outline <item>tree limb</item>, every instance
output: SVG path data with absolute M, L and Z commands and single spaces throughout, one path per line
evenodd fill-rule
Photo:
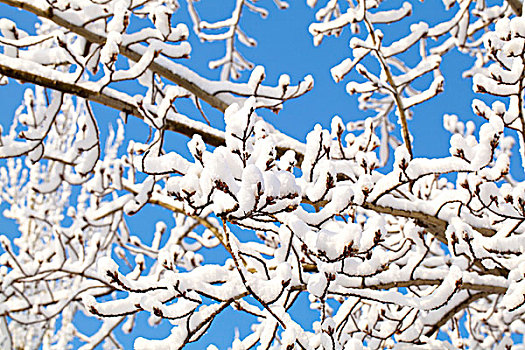
M 9 77 L 67 93 L 93 101 L 137 117 L 143 119 L 144 117 L 132 99 L 126 100 L 126 95 L 109 88 L 104 88 L 101 92 L 94 89 L 91 85 L 79 83 L 72 83 L 64 79 L 57 79 L 57 72 L 49 68 L 40 66 L 38 71 L 42 74 L 37 74 L 22 67 L 12 65 L 12 60 L 4 59 L 4 55 L 0 54 L 0 73 Z M 432 215 L 421 212 L 398 209 L 365 202 L 362 206 L 365 209 L 388 215 L 413 219 L 422 227 L 426 229 L 442 242 L 447 243 L 444 233 L 449 223 Z M 166 129 L 191 137 L 195 134 L 199 134 L 207 144 L 217 147 L 226 144 L 223 133 L 203 123 L 190 120 L 186 123 L 169 119 L 166 123 Z M 488 238 L 496 233 L 495 229 L 473 228 Z M 277 147 L 278 153 L 282 154 L 290 148 L 284 147 Z M 300 152 L 294 150 L 299 161 L 305 156 Z M 327 203 L 315 203 L 321 206 Z
M 186 73 L 185 77 L 169 69 L 158 62 L 163 60 L 159 56 L 149 67 L 150 70 L 186 89 L 215 108 L 224 112 L 231 102 L 229 103 L 207 91 L 193 81 L 189 76 L 197 76 L 197 74 L 185 67 Z M 0 0 L 0 1 L 6 4 L 32 13 L 38 16 L 52 21 L 58 25 L 68 29 L 92 43 L 99 44 L 104 44 L 107 38 L 102 35 L 95 33 L 84 26 L 79 26 L 56 14 L 52 7 L 47 5 L 46 7 L 35 5 L 29 2 L 17 0 Z M 119 46 L 120 53 L 133 61 L 138 62 L 143 54 L 120 44 Z
M 471 295 L 462 302 L 455 306 L 444 315 L 442 319 L 440 319 L 437 323 L 432 326 L 430 330 L 425 333 L 426 337 L 431 337 L 435 332 L 439 331 L 439 329 L 455 315 L 462 310 L 467 307 L 475 301 L 481 298 L 485 297 L 490 294 L 486 292 L 476 293 Z
M 522 14 L 522 2 L 519 0 L 506 0 L 508 4 L 509 4 L 513 11 L 517 16 L 521 16 Z
M 37 69 L 27 69 L 27 66 L 20 64 L 0 53 L 0 74 L 16 79 L 84 98 L 91 101 L 96 102 L 142 119 L 144 119 L 143 115 L 136 104 L 134 100 L 127 95 L 107 87 L 101 90 L 95 89 L 93 84 L 89 83 L 75 83 L 68 80 L 67 77 L 50 68 L 38 65 Z M 180 120 L 166 119 L 166 129 L 172 131 L 191 137 L 195 134 L 201 135 L 204 141 L 208 144 L 216 147 L 225 144 L 223 132 L 202 123 L 188 119 L 187 122 L 179 118 Z M 28 64 L 35 64 L 27 61 Z

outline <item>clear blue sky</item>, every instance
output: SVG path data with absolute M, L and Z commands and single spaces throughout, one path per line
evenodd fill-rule
M 267 84 L 275 84 L 282 73 L 288 74 L 295 83 L 309 73 L 314 76 L 315 84 L 314 90 L 300 99 L 287 103 L 278 115 L 265 111 L 260 114 L 285 133 L 303 140 L 317 122 L 329 129 L 331 117 L 338 115 L 345 121 L 359 120 L 372 115 L 357 109 L 356 97 L 346 95 L 345 88 L 348 77 L 338 84 L 334 83 L 329 72 L 330 68 L 350 55 L 348 44 L 350 34 L 346 28 L 340 38 L 326 38 L 319 47 L 314 47 L 308 29 L 315 12 L 306 6 L 306 0 L 291 1 L 291 9 L 278 11 L 271 0 L 265 0 L 258 3 L 271 11 L 267 20 L 246 11 L 243 20 L 243 29 L 259 42 L 256 48 L 240 47 L 243 54 L 251 61 L 266 66 Z M 456 53 L 447 53 L 441 69 L 446 78 L 445 92 L 430 102 L 414 109 L 416 118 L 408 123 L 414 137 L 414 156 L 434 157 L 448 155 L 449 135 L 442 127 L 442 116 L 447 113 L 457 114 L 461 120 L 476 119 L 470 108 L 472 98 L 471 79 L 461 79 L 462 70 L 468 67 L 473 61 Z M 198 345 L 190 346 L 191 349 L 203 349 L 203 345 L 213 341 L 220 349 L 225 349 L 231 342 L 236 326 L 244 336 L 249 329 L 250 318 L 229 309 L 215 321 L 209 332 Z M 192 58 L 186 63 L 205 76 L 215 80 L 220 72 L 207 69 L 207 60 L 221 57 L 224 51 L 224 43 L 202 43 L 191 33 L 190 41 L 193 47 Z M 162 218 L 170 225 L 174 225 L 169 213 L 146 207 L 144 212 L 129 219 L 134 234 L 138 234 L 146 241 L 150 241 L 154 231 L 155 222 L 151 217 Z M 12 83 L 0 88 L 0 98 L 2 102 L 2 115 L 0 122 L 6 129 L 23 95 L 23 89 L 31 86 Z M 448 18 L 452 15 L 444 11 L 440 0 L 430 0 L 423 2 L 413 1 L 415 17 L 434 23 L 441 18 Z M 218 1 L 204 0 L 197 3 L 201 16 L 209 22 L 225 18 L 233 6 L 234 1 Z M 148 314 L 142 313 L 139 317 L 139 325 L 132 335 L 156 338 L 166 337 L 169 333 L 169 326 L 164 324 L 154 330 L 146 325 Z M 2 4 L 0 8 L 0 16 L 9 18 L 19 23 L 22 28 L 31 31 L 33 18 Z M 103 134 L 107 134 L 107 124 L 113 123 L 119 112 L 96 106 L 99 126 Z M 145 140 L 148 132 L 141 122 L 131 118 L 126 130 L 128 137 Z M 296 307 L 298 316 L 311 327 L 311 321 L 315 316 L 303 298 Z M 399 38 L 400 34 L 408 31 L 407 21 L 402 26 L 384 27 L 386 41 Z M 168 146 L 187 154 L 185 143 L 188 138 L 173 134 Z M 181 1 L 182 9 L 173 16 L 172 23 L 185 22 L 191 28 L 191 23 L 184 8 L 185 4 Z M 98 323 L 79 314 L 77 321 L 87 331 L 95 331 Z M 16 236 L 16 225 L 0 216 L 4 232 Z M 207 107 L 213 125 L 223 125 L 221 114 Z M 132 338 L 121 335 L 119 339 L 127 348 L 131 348 Z M 519 179 L 523 178 L 521 170 L 514 161 L 513 175 Z M 396 0 L 391 2 L 393 7 L 403 2 Z M 209 259 L 220 260 L 224 257 L 214 256 Z M 248 75 L 244 74 L 241 80 L 246 80 Z M 223 4 L 232 2 L 228 7 Z

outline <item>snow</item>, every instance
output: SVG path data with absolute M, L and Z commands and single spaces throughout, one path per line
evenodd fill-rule
M 276 0 L 274 7 L 235 0 L 232 13 L 208 22 L 199 11 L 204 2 L 186 1 L 196 36 L 225 46 L 224 55 L 208 63 L 221 69 L 223 79 L 235 79 L 243 69 L 252 69 L 242 82 L 205 79 L 180 59 L 190 57 L 189 31 L 176 1 L 112 1 L 101 3 L 61 0 L 51 4 L 14 0 L 15 6 L 48 16 L 31 34 L 19 29 L 14 21 L 0 19 L 0 69 L 11 77 L 18 71 L 34 82 L 45 82 L 47 88 L 28 89 L 11 127 L 2 129 L 0 156 L 9 158 L 0 167 L 0 194 L 5 218 L 17 223 L 17 236 L 1 237 L 0 268 L 0 346 L 38 347 L 34 339 L 42 339 L 42 346 L 57 349 L 79 340 L 84 348 L 107 347 L 119 325 L 134 338 L 144 313 L 152 327 L 166 319 L 171 334 L 160 340 L 136 338 L 135 349 L 179 348 L 203 335 L 224 309 L 254 314 L 251 332 L 232 341 L 233 349 L 287 347 L 338 349 L 368 347 L 412 348 L 418 340 L 422 347 L 495 347 L 510 344 L 509 334 L 522 332 L 525 281 L 523 208 L 524 184 L 509 174 L 517 157 L 525 160 L 522 137 L 519 150 L 513 149 L 514 135 L 507 129 L 521 131 L 520 97 L 524 22 L 505 7 L 481 3 L 442 1 L 449 10 L 447 20 L 432 27 L 411 14 L 413 1 L 392 9 L 375 0 L 342 4 L 336 0 L 306 1 L 317 12 L 309 30 L 317 46 L 328 36 L 348 37 L 344 31 L 353 31 L 347 52 L 334 53 L 331 75 L 336 83 L 345 79 L 347 92 L 359 94 L 358 102 L 368 118 L 350 123 L 344 113 L 314 127 L 304 142 L 276 129 L 262 108 L 278 111 L 315 86 L 311 74 L 300 80 L 262 64 L 254 67 L 244 56 L 242 45 L 256 45 L 242 15 L 249 11 L 262 18 L 288 3 Z M 464 115 L 444 115 L 443 126 L 451 133 L 449 156 L 429 158 L 399 141 L 399 127 L 391 118 L 402 107 L 407 118 L 420 118 L 415 106 L 431 100 L 447 85 L 439 69 L 449 50 L 472 54 L 477 62 L 466 74 L 473 77 L 473 89 L 483 94 L 471 104 L 479 124 Z M 119 109 L 118 129 L 108 131 L 90 102 L 102 102 Z M 140 234 L 131 216 L 147 208 L 161 208 L 171 216 L 148 221 L 149 228 Z M 309 326 L 293 318 L 296 296 L 306 295 L 316 320 Z M 86 334 L 71 320 L 79 308 L 102 321 L 94 333 Z M 125 119 L 130 112 L 144 120 L 152 135 L 133 135 Z M 197 121 L 210 110 L 203 100 L 224 111 L 224 125 L 211 113 L 210 125 Z M 392 22 L 413 24 L 399 36 L 382 24 Z M 183 130 L 188 139 L 174 146 L 167 130 Z M 450 328 L 471 326 L 468 340 Z M 461 316 L 463 302 L 470 298 L 467 322 Z M 450 344 L 434 338 L 437 331 L 450 337 Z M 475 339 L 489 327 L 494 336 Z M 78 95 L 49 91 L 56 86 Z M 457 307 L 456 318 L 440 324 Z M 195 47 L 193 55 L 201 55 L 202 44 Z M 139 91 L 128 92 L 136 80 Z M 62 328 L 52 325 L 62 319 Z

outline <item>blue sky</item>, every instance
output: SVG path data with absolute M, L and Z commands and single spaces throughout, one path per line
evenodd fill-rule
M 281 74 L 287 73 L 295 84 L 307 74 L 312 74 L 315 81 L 314 89 L 304 97 L 287 103 L 278 115 L 263 110 L 261 114 L 271 123 L 287 134 L 303 140 L 317 122 L 329 129 L 331 118 L 338 114 L 345 122 L 363 119 L 373 114 L 357 110 L 357 96 L 347 96 L 345 89 L 349 76 L 337 85 L 331 78 L 329 69 L 351 54 L 348 44 L 351 33 L 346 28 L 340 38 L 326 38 L 319 47 L 314 47 L 308 28 L 314 17 L 315 11 L 307 7 L 304 0 L 291 1 L 291 9 L 278 10 L 271 0 L 262 0 L 260 5 L 271 10 L 267 20 L 248 12 L 242 21 L 243 30 L 259 41 L 256 48 L 239 47 L 242 53 L 253 63 L 265 66 L 268 84 L 275 84 Z M 441 69 L 446 79 L 445 92 L 429 102 L 414 109 L 414 119 L 408 123 L 414 138 L 414 156 L 435 157 L 448 155 L 449 135 L 442 127 L 442 116 L 447 113 L 458 114 L 460 120 L 479 119 L 473 115 L 470 107 L 473 96 L 470 79 L 462 79 L 461 72 L 472 64 L 472 59 L 452 51 L 445 56 Z M 227 348 L 234 336 L 234 329 L 238 328 L 242 336 L 249 330 L 250 318 L 229 309 L 214 322 L 208 334 L 203 339 L 204 343 L 213 342 L 221 349 Z M 207 60 L 220 58 L 224 51 L 224 43 L 201 43 L 191 32 L 190 41 L 193 47 L 192 58 L 186 63 L 205 77 L 217 79 L 220 71 L 207 69 Z M 157 208 L 146 208 L 143 212 L 129 219 L 132 230 L 146 241 L 151 240 L 156 222 L 150 218 L 162 219 L 173 226 L 173 221 L 168 213 Z M 23 89 L 31 86 L 12 83 L 0 88 L 3 114 L 0 122 L 6 129 L 23 95 Z M 413 2 L 415 17 L 434 23 L 441 18 L 450 18 L 453 14 L 444 11 L 440 1 Z M 224 18 L 233 7 L 233 0 L 229 7 L 224 5 L 227 1 L 202 0 L 196 4 L 203 18 L 210 22 Z M 133 335 L 160 338 L 168 336 L 169 328 L 166 323 L 155 329 L 146 326 L 147 315 L 143 312 L 139 317 L 139 325 Z M 33 18 L 0 3 L 0 16 L 15 20 L 23 28 L 31 32 Z M 119 112 L 103 107 L 96 106 L 98 122 L 103 134 L 107 134 L 107 125 L 114 122 Z M 148 130 L 140 121 L 131 118 L 125 130 L 129 138 L 146 139 Z M 298 316 L 310 328 L 316 313 L 308 309 L 307 300 L 303 297 L 295 308 Z M 398 26 L 386 26 L 382 28 L 387 42 L 397 38 L 408 31 L 407 20 Z M 186 154 L 186 137 L 172 134 L 167 146 Z M 76 319 L 86 331 L 95 331 L 97 322 L 80 315 Z M 223 126 L 222 115 L 211 108 L 205 108 L 213 125 Z M 181 0 L 182 9 L 173 16 L 172 23 L 184 22 L 192 26 Z M 4 232 L 16 236 L 16 226 L 10 221 L 0 217 Z M 518 179 L 523 179 L 523 172 L 515 161 L 511 172 Z M 129 349 L 133 339 L 120 334 L 119 339 Z M 203 349 L 200 343 L 189 347 L 191 349 Z M 406 57 L 408 61 L 415 60 L 410 52 Z M 391 6 L 400 5 L 402 1 L 394 0 Z M 240 80 L 246 80 L 249 74 L 245 73 Z M 140 88 L 126 85 L 132 90 Z M 417 21 L 409 18 L 410 23 Z

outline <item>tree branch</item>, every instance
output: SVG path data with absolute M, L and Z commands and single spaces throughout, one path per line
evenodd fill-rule
M 442 319 L 440 319 L 437 323 L 432 326 L 430 330 L 425 333 L 426 337 L 431 337 L 435 332 L 439 331 L 439 329 L 455 315 L 462 310 L 470 305 L 470 304 L 479 299 L 485 297 L 490 294 L 486 292 L 476 293 L 471 295 L 462 302 L 455 306 L 444 315 Z
M 522 14 L 522 2 L 519 0 L 506 0 L 508 4 L 509 4 L 513 11 L 517 16 L 521 16 Z
M 20 64 L 22 59 L 12 59 L 0 53 L 0 74 L 16 79 L 59 91 L 77 96 L 115 109 L 144 120 L 144 117 L 133 99 L 127 95 L 107 87 L 103 88 L 101 92 L 91 83 L 75 83 L 68 79 L 67 74 L 27 61 Z M 204 141 L 208 144 L 216 147 L 225 144 L 223 132 L 220 131 L 200 122 L 187 119 L 187 121 L 178 118 L 178 120 L 166 119 L 166 129 L 172 131 L 191 137 L 195 134 L 201 135 Z
M 72 83 L 64 79 L 60 79 L 59 72 L 40 65 L 38 69 L 32 70 L 24 69 L 23 65 L 16 65 L 14 61 L 0 54 L 0 74 L 10 77 L 78 96 L 124 112 L 142 119 L 142 115 L 132 99 L 125 100 L 126 95 L 109 88 L 104 88 L 102 92 L 92 89 L 93 84 Z M 365 202 L 362 207 L 379 213 L 414 219 L 418 224 L 426 229 L 443 243 L 447 242 L 444 232 L 448 226 L 448 222 L 431 215 L 421 212 L 397 209 Z M 187 119 L 187 123 L 181 121 L 167 120 L 166 129 L 191 137 L 195 134 L 199 134 L 207 144 L 217 147 L 226 144 L 223 133 L 205 124 Z M 483 228 L 473 228 L 485 236 L 490 237 L 495 234 L 495 230 Z M 284 147 L 277 147 L 279 155 L 285 152 L 290 148 Z M 299 160 L 303 159 L 304 155 L 294 149 Z M 315 203 L 320 206 L 327 203 Z M 32 73 L 37 70 L 40 74 Z
M 198 75 L 186 67 L 177 66 L 184 70 L 184 76 L 175 72 L 159 62 L 166 63 L 174 63 L 159 56 L 149 67 L 150 70 L 186 89 L 215 108 L 224 112 L 232 101 L 226 101 L 216 96 L 211 92 L 204 89 L 192 79 L 198 76 Z M 84 26 L 77 25 L 56 14 L 51 6 L 35 5 L 31 2 L 16 0 L 0 0 L 2 2 L 6 4 L 32 13 L 38 16 L 52 21 L 58 25 L 68 29 L 92 43 L 99 44 L 104 44 L 107 38 L 102 35 L 95 33 Z M 121 54 L 138 63 L 143 53 L 119 44 L 119 50 Z

